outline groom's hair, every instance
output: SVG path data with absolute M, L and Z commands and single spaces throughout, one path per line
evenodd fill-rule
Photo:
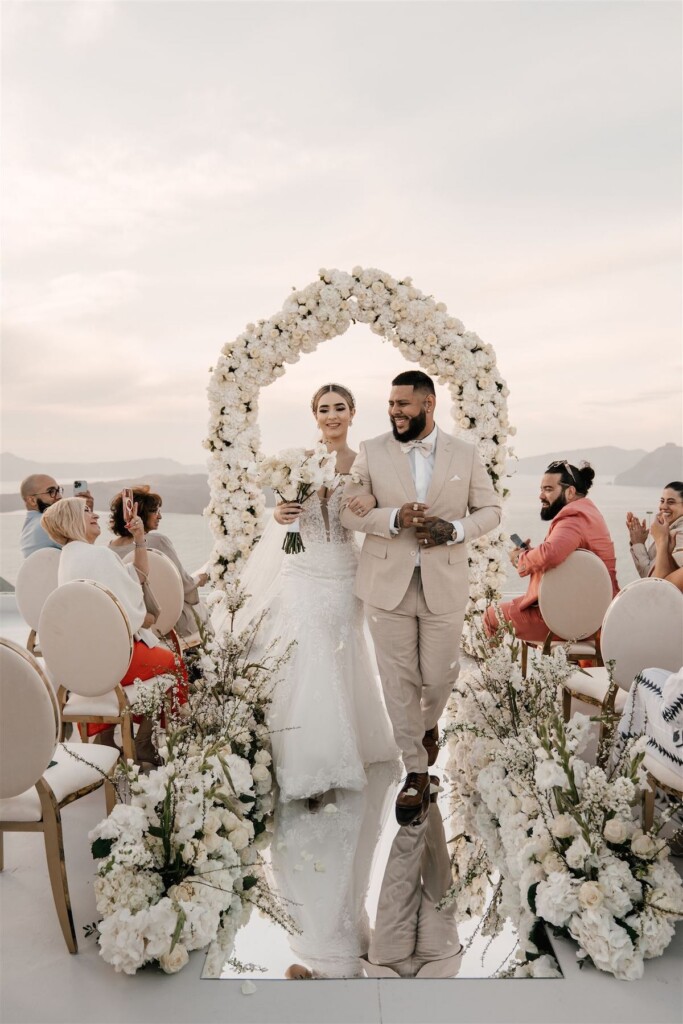
M 391 381 L 393 386 L 411 386 L 416 390 L 420 390 L 435 395 L 435 390 L 433 381 L 428 375 L 421 371 L 417 370 L 403 371 Z

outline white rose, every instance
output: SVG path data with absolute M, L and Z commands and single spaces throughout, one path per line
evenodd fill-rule
M 605 824 L 603 834 L 606 841 L 613 844 L 620 844 L 624 842 L 627 837 L 627 829 L 624 822 L 620 819 L 615 817 L 608 820 Z
M 580 835 L 572 843 L 565 853 L 566 862 L 569 867 L 575 869 L 583 869 L 586 858 L 590 855 L 591 851 L 590 847 Z
M 189 956 L 187 950 L 181 943 L 177 943 L 172 951 L 160 957 L 159 963 L 164 972 L 169 974 L 178 972 L 189 962 Z
M 229 839 L 233 847 L 237 851 L 244 850 L 249 844 L 250 838 L 250 834 L 246 827 L 241 825 L 230 832 Z
M 569 814 L 562 814 L 555 818 L 551 827 L 551 832 L 553 836 L 559 839 L 569 838 L 575 835 L 578 830 L 575 820 Z
M 593 908 L 598 906 L 602 903 L 604 898 L 602 891 L 597 883 L 589 881 L 583 883 L 578 890 L 578 898 L 581 906 L 587 908 Z
M 655 856 L 657 849 L 657 845 L 650 835 L 646 834 L 642 834 L 634 837 L 631 843 L 631 850 L 637 856 L 643 859 L 650 859 Z

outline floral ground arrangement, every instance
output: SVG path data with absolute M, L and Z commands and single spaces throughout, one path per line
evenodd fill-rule
M 102 957 L 118 970 L 132 975 L 145 964 L 157 964 L 168 973 L 178 972 L 188 961 L 188 952 L 213 944 L 211 956 L 228 961 L 236 932 L 256 906 L 273 917 L 279 915 L 263 876 L 261 852 L 270 842 L 273 802 L 268 731 L 265 722 L 270 680 L 283 662 L 262 652 L 252 657 L 258 622 L 242 633 L 206 639 L 198 659 L 199 678 L 192 685 L 183 716 L 174 717 L 164 705 L 164 693 L 148 691 L 143 702 L 133 709 L 157 718 L 162 708 L 167 716 L 167 728 L 160 750 L 164 763 L 145 776 L 132 764 L 121 770 L 116 786 L 123 801 L 89 834 L 97 867 L 95 886 L 97 909 L 103 918 L 96 927 Z M 235 589 L 229 596 L 233 616 L 243 599 Z
M 487 934 L 495 934 L 509 917 L 521 937 L 515 976 L 553 977 L 560 973 L 541 924 L 578 943 L 577 957 L 621 979 L 634 980 L 643 975 L 644 960 L 661 955 L 674 934 L 674 922 L 683 918 L 683 882 L 669 859 L 669 844 L 660 837 L 661 819 L 646 833 L 639 826 L 641 794 L 648 781 L 641 766 L 646 742 L 639 739 L 620 751 L 612 748 L 609 728 L 593 765 L 581 758 L 595 726 L 586 715 L 575 714 L 568 724 L 562 720 L 560 685 L 574 671 L 559 648 L 553 656 L 532 657 L 526 679 L 522 679 L 517 640 L 502 631 L 489 641 L 475 628 L 478 668 L 461 673 L 449 710 L 447 773 L 452 784 L 453 886 L 444 902 L 455 903 L 461 917 L 482 914 L 487 890 L 493 884 L 495 896 L 482 925 Z

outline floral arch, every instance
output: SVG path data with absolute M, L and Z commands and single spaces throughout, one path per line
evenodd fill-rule
M 318 280 L 288 296 L 281 311 L 268 319 L 249 324 L 237 338 L 223 348 L 208 389 L 211 419 L 205 447 L 210 450 L 209 473 L 211 500 L 206 512 L 216 541 L 213 552 L 211 578 L 218 592 L 224 591 L 235 581 L 259 534 L 265 500 L 256 480 L 256 463 L 259 453 L 258 403 L 260 390 L 285 373 L 286 364 L 298 362 L 301 354 L 314 351 L 321 341 L 343 334 L 353 322 L 367 323 L 373 332 L 392 343 L 408 360 L 417 363 L 441 384 L 448 385 L 453 401 L 454 433 L 475 443 L 501 497 L 507 495 L 503 483 L 509 451 L 506 440 L 515 430 L 509 426 L 507 411 L 508 388 L 497 370 L 494 349 L 447 312 L 445 305 L 415 289 L 409 276 L 399 280 L 379 269 L 355 267 L 351 272 L 321 269 Z M 470 591 L 473 601 L 499 593 L 505 577 L 501 559 L 501 531 L 470 544 Z

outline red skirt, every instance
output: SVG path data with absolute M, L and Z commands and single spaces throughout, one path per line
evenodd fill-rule
M 179 704 L 187 703 L 187 671 L 183 661 L 179 656 L 161 644 L 151 648 L 141 641 L 135 639 L 133 654 L 127 673 L 120 682 L 123 687 L 133 684 L 137 678 L 143 681 L 165 674 L 176 675 L 176 682 L 167 692 L 173 691 L 174 700 Z M 110 727 L 103 723 L 87 723 L 87 733 L 90 737 Z M 139 716 L 134 716 L 134 721 L 139 721 Z

